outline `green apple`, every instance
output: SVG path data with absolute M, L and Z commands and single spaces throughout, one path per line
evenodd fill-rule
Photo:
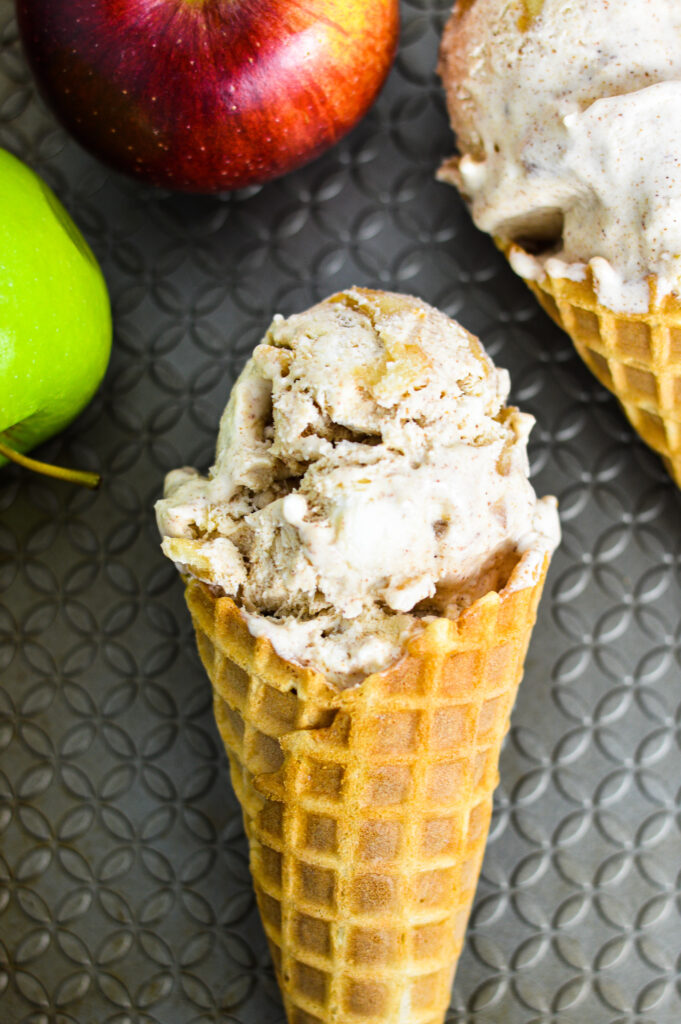
M 0 149 L 0 386 L 0 466 L 10 459 L 44 472 L 94 486 L 97 478 L 46 466 L 22 455 L 63 428 L 89 403 L 106 370 L 111 347 L 112 332 L 110 302 L 102 273 L 87 243 L 56 196 L 36 174 L 7 151 Z

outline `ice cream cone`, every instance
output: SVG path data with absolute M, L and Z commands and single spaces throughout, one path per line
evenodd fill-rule
M 280 658 L 267 639 L 253 637 L 232 598 L 215 596 L 207 585 L 191 578 L 186 593 L 201 657 L 213 687 L 216 719 L 230 762 L 233 784 L 242 806 L 257 900 L 290 1024 L 336 1024 L 340 1021 L 442 1024 L 484 853 L 501 746 L 517 690 L 549 559 L 529 550 L 521 559 L 503 590 L 486 594 L 453 620 L 437 618 L 408 643 L 404 657 L 390 669 L 369 676 L 356 687 L 339 690 L 318 673 Z
M 681 485 L 681 252 L 681 176 L 676 172 L 681 144 L 675 116 L 681 95 L 681 6 L 673 0 L 637 0 L 613 5 L 604 0 L 457 0 L 443 34 L 439 65 L 458 154 L 443 164 L 437 176 L 460 190 L 478 227 L 492 235 L 546 310 L 571 337 L 582 359 L 617 399 L 643 440 L 662 456 L 676 484 Z M 602 46 L 606 37 L 609 56 L 604 60 Z
M 661 455 L 667 468 L 677 485 L 681 486 L 681 302 L 669 295 L 657 302 L 654 276 L 650 281 L 651 302 L 648 312 L 640 314 L 616 313 L 599 303 L 590 270 L 583 282 L 546 275 L 538 280 L 523 278 L 544 309 L 560 327 L 569 334 L 580 356 L 602 384 L 616 396 L 629 420 L 646 444 Z M 518 256 L 522 259 L 525 253 L 518 245 L 498 243 L 518 270 Z

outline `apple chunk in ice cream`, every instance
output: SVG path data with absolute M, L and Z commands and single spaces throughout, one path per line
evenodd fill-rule
M 437 615 L 453 618 L 485 593 L 503 587 L 523 553 L 535 548 L 539 564 L 558 541 L 558 522 L 554 498 L 538 500 L 528 480 L 527 438 L 534 419 L 507 404 L 509 374 L 495 367 L 476 338 L 439 311 L 412 297 L 355 288 L 333 296 L 299 315 L 275 319 L 236 382 L 221 421 L 215 464 L 206 478 L 192 469 L 178 469 L 167 476 L 165 496 L 155 507 L 165 552 L 183 572 L 234 598 L 253 635 L 267 637 L 280 657 L 317 669 L 337 685 L 346 686 L 397 661 L 407 641 Z

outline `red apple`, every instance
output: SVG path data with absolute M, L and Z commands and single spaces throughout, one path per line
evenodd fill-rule
M 60 120 L 82 145 L 113 167 L 159 186 L 203 193 L 227 190 L 272 179 L 314 158 L 351 129 L 370 107 L 386 77 L 395 54 L 399 23 L 398 0 L 16 0 L 18 21 L 27 56 L 45 97 Z

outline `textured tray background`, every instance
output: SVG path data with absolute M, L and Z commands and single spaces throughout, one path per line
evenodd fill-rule
M 0 142 L 43 173 L 75 215 L 104 265 L 116 312 L 116 348 L 103 391 L 67 434 L 45 446 L 44 457 L 102 470 L 106 483 L 96 496 L 6 469 L 0 474 L 0 1010 L 1 1024 L 280 1024 L 283 1015 L 249 885 L 245 843 L 177 578 L 160 555 L 151 509 L 167 469 L 185 463 L 209 465 L 217 420 L 234 375 L 275 311 L 290 313 L 353 281 L 421 294 L 481 334 L 493 357 L 512 371 L 515 399 L 538 416 L 531 447 L 536 487 L 560 497 L 565 540 L 555 559 L 504 756 L 495 820 L 453 1000 L 450 1021 L 495 1024 L 671 1024 L 681 1019 L 678 789 L 681 778 L 679 741 L 681 597 L 679 591 L 680 498 L 657 461 L 635 438 L 611 398 L 595 383 L 486 238 L 475 230 L 454 191 L 433 181 L 433 171 L 452 146 L 433 64 L 449 0 L 404 0 L 401 55 L 376 108 L 346 141 L 313 165 L 272 185 L 217 199 L 184 198 L 147 190 L 103 170 L 60 131 L 37 98 L 18 46 L 10 0 L 0 0 Z

